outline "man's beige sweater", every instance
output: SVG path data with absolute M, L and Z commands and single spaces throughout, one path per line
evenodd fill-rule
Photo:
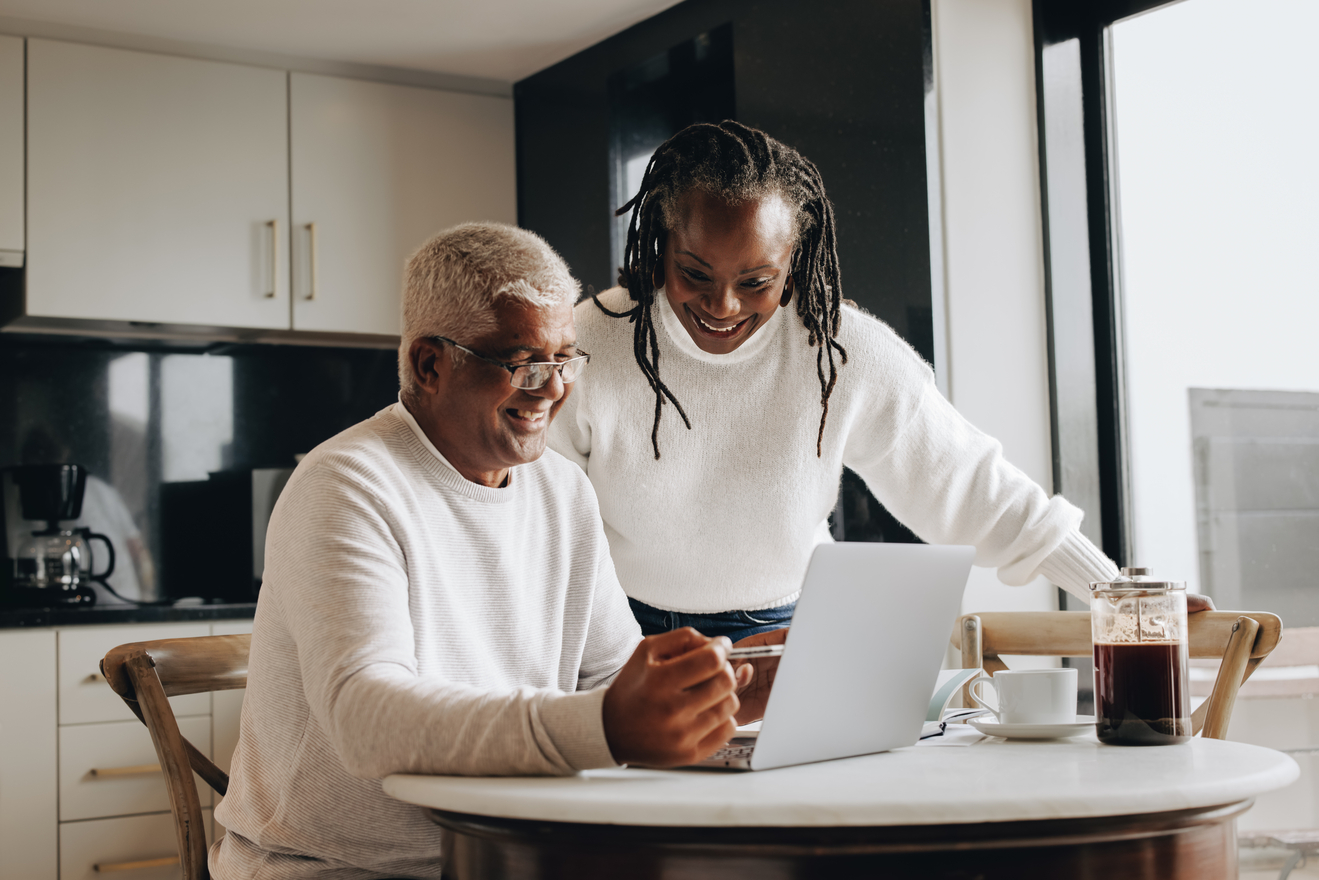
M 580 469 L 554 453 L 513 469 L 507 487 L 493 489 L 467 481 L 444 461 L 399 404 L 323 443 L 301 463 L 282 494 L 270 522 L 264 579 L 255 619 L 248 686 L 228 794 L 215 815 L 229 833 L 210 851 L 211 872 L 216 879 L 439 877 L 439 832 L 420 809 L 387 798 L 379 780 L 390 773 L 481 774 L 568 774 L 580 769 L 613 765 L 600 718 L 604 688 L 641 639 L 615 575 L 591 486 Z

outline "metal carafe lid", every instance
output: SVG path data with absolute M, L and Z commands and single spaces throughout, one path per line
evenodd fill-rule
M 1110 582 L 1089 582 L 1090 591 L 1162 591 L 1185 590 L 1187 584 L 1183 581 L 1160 580 L 1153 577 L 1153 569 L 1146 567 L 1122 567 L 1119 578 Z

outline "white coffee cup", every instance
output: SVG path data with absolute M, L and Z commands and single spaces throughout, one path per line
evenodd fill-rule
M 968 691 L 977 704 L 993 713 L 997 721 L 1004 724 L 1062 724 L 1075 722 L 1077 717 L 1077 670 L 1072 667 L 1022 670 L 1001 670 L 991 677 L 983 675 L 971 681 Z M 997 709 L 983 701 L 978 691 L 980 685 L 990 685 L 997 695 Z

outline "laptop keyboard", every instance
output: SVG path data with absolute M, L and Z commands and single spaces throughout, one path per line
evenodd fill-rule
M 709 757 L 706 761 L 721 761 L 750 759 L 755 747 L 755 742 L 739 742 L 735 740 L 718 750 Z

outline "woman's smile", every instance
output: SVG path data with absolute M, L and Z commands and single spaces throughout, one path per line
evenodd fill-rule
M 753 324 L 754 315 L 749 317 L 743 318 L 733 323 L 725 321 L 716 321 L 702 316 L 687 303 L 682 306 L 692 318 L 692 322 L 698 330 L 714 339 L 723 340 L 730 340 Z

